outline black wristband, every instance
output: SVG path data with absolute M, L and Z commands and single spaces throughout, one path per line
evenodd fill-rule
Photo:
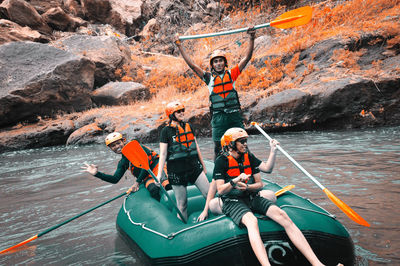
M 231 181 L 229 182 L 234 189 L 236 187 L 236 183 L 233 182 L 233 180 L 229 180 Z

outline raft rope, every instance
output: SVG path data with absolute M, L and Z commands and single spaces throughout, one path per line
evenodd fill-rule
M 324 215 L 331 218 L 336 219 L 336 216 L 332 214 L 328 213 L 330 212 L 325 213 L 318 211 L 310 209 L 303 207 L 292 205 L 283 205 L 278 207 L 282 208 L 280 209 L 285 208 L 292 208 L 299 209 L 307 211 L 312 212 L 319 214 Z
M 133 221 L 130 215 L 131 211 L 127 211 L 125 203 L 126 203 L 127 197 L 124 199 L 123 208 L 125 213 L 128 217 L 131 223 L 136 226 L 140 226 L 143 229 L 166 239 L 172 240 L 175 236 L 184 232 L 213 222 L 223 218 L 227 216 L 226 215 L 222 215 L 217 217 L 198 224 L 191 226 L 170 234 L 166 235 L 159 232 L 146 226 L 146 224 L 144 223 L 137 222 Z M 324 215 L 331 218 L 336 219 L 335 215 L 329 213 L 329 212 L 325 213 L 303 207 L 292 205 L 281 205 L 280 208 L 293 208 L 302 210 L 319 214 Z
M 223 218 L 227 216 L 226 215 L 222 215 L 217 217 L 198 224 L 188 227 L 173 233 L 171 233 L 167 235 L 161 233 L 157 231 L 147 227 L 145 223 L 136 222 L 131 219 L 130 212 L 132 211 L 127 211 L 125 207 L 125 205 L 127 198 L 124 199 L 123 208 L 125 213 L 128 217 L 130 221 L 133 225 L 139 226 L 143 229 L 150 232 L 167 239 L 171 240 L 176 236 L 184 232 L 213 222 Z

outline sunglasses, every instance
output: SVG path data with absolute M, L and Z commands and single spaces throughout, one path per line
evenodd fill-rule
M 241 138 L 243 139 L 239 139 L 236 141 L 242 144 L 246 144 L 247 143 L 247 139 L 245 138 Z
M 179 114 L 180 113 L 184 113 L 185 111 L 185 109 L 181 109 L 174 112 Z

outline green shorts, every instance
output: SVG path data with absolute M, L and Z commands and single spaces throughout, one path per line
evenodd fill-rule
M 211 123 L 212 127 L 212 135 L 213 141 L 220 141 L 224 133 L 229 129 L 233 127 L 237 127 L 244 128 L 242 114 L 241 116 L 241 112 L 236 112 L 230 113 L 221 112 L 213 114 Z
M 223 205 L 222 210 L 224 214 L 232 219 L 235 224 L 242 228 L 245 226 L 240 222 L 246 213 L 251 212 L 257 213 L 265 215 L 270 206 L 274 203 L 258 195 L 249 197 L 234 198 L 222 197 Z

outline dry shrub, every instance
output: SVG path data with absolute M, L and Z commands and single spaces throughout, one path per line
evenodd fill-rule
M 343 49 L 338 49 L 333 52 L 332 59 L 335 62 L 334 65 L 339 65 L 339 66 L 354 70 L 358 70 L 361 68 L 360 67 L 357 62 L 360 57 L 361 56 L 362 56 L 366 49 L 362 49 L 358 51 L 351 51 Z

